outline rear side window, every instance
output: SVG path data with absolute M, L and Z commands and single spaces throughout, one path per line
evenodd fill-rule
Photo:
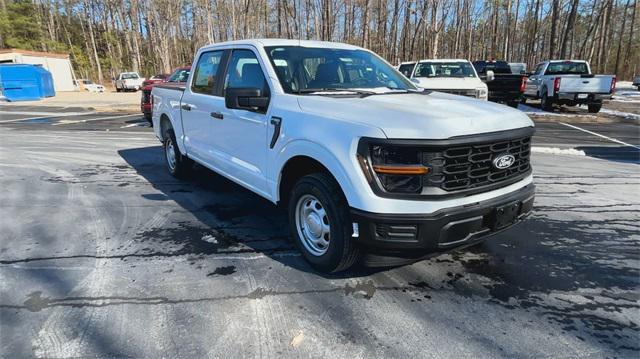
M 407 77 L 411 77 L 411 75 L 415 66 L 415 63 L 410 63 L 412 64 L 403 64 L 399 66 L 399 70 L 403 75 Z
M 538 75 L 542 75 L 542 72 L 544 68 L 545 64 L 543 63 L 541 63 L 537 65 L 534 73 Z
M 212 95 L 217 83 L 216 77 L 223 53 L 223 51 L 214 51 L 208 52 L 202 54 L 199 59 L 194 72 L 194 77 L 192 82 L 191 89 L 193 92 Z
M 261 67 L 255 54 L 250 50 L 240 49 L 238 50 L 234 50 L 230 58 L 225 79 L 225 84 L 224 88 L 258 88 L 265 92 L 267 91 L 268 87 Z

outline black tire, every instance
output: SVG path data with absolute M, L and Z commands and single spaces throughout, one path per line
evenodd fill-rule
M 551 101 L 550 101 L 548 97 L 547 90 L 543 88 L 543 92 L 541 98 L 541 109 L 545 111 L 552 112 L 553 110 L 553 105 Z
M 520 104 L 526 105 L 527 101 L 527 98 L 523 95 L 520 99 Z
M 518 108 L 519 102 L 520 101 L 514 100 L 510 101 L 509 102 L 508 100 L 507 105 L 514 108 Z
M 176 138 L 173 129 L 169 128 L 165 133 L 163 145 L 163 151 L 168 171 L 174 177 L 182 179 L 188 177 L 191 172 L 193 165 L 193 161 L 187 157 L 180 153 L 180 151 L 177 145 Z M 168 153 L 173 152 L 175 156 L 173 166 Z
M 116 87 L 116 92 L 121 92 L 121 89 Z
M 144 117 L 149 123 L 151 127 L 153 127 L 152 114 L 153 113 L 144 113 Z
M 346 270 L 356 263 L 360 256 L 359 249 L 352 239 L 352 228 L 348 204 L 338 184 L 333 177 L 325 173 L 315 173 L 303 177 L 295 184 L 291 193 L 289 204 L 289 218 L 291 234 L 297 246 L 306 260 L 315 270 L 325 273 L 333 273 Z M 315 254 L 303 244 L 304 239 L 299 232 L 296 216 L 299 206 L 305 206 L 305 200 L 310 196 L 318 201 L 326 215 L 329 226 L 329 243 L 326 247 L 325 252 L 321 254 Z M 325 220 L 324 216 L 321 220 Z
M 601 110 L 602 106 L 602 104 L 588 104 L 588 112 L 591 113 L 597 113 Z

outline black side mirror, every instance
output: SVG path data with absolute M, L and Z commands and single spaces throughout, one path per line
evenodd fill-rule
M 225 104 L 228 109 L 240 109 L 252 111 L 266 111 L 269 103 L 269 97 L 263 95 L 263 91 L 258 88 L 227 88 L 225 91 Z

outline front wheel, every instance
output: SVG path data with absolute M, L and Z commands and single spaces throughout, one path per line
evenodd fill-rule
M 169 129 L 166 133 L 163 146 L 166 164 L 168 170 L 171 175 L 177 178 L 185 178 L 190 174 L 193 164 L 192 160 L 187 157 L 182 155 L 177 145 L 176 138 L 173 130 Z
M 591 113 L 597 113 L 601 110 L 602 106 L 602 104 L 588 104 L 588 112 Z
M 311 266 L 318 271 L 327 273 L 343 271 L 352 266 L 359 259 L 360 251 L 352 239 L 352 229 L 348 204 L 337 182 L 329 175 L 325 173 L 315 173 L 301 178 L 295 185 L 291 194 L 289 206 L 289 219 L 291 232 L 297 246 Z

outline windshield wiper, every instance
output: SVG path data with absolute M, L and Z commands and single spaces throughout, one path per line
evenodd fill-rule
M 377 92 L 359 89 L 341 88 L 311 88 L 307 89 L 302 89 L 297 91 L 298 94 L 309 94 L 327 92 L 349 92 L 364 96 L 375 95 Z

